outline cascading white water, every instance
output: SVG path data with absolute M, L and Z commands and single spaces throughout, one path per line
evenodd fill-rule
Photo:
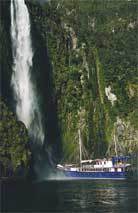
M 38 101 L 36 97 L 36 93 L 35 88 L 31 80 L 30 71 L 32 67 L 33 50 L 32 49 L 30 30 L 30 20 L 28 10 L 24 0 L 11 0 L 11 32 L 13 59 L 13 72 L 11 82 L 14 91 L 14 95 L 16 102 L 16 111 L 18 119 L 25 123 L 30 135 L 34 138 L 37 143 L 43 143 L 44 139 L 44 133 L 42 125 L 42 121 L 40 111 L 38 105 Z

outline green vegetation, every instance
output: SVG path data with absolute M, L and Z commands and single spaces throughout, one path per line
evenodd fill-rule
M 42 36 L 47 48 L 52 68 L 52 76 L 54 87 L 54 97 L 57 109 L 57 114 L 61 137 L 62 155 L 64 161 L 76 161 L 78 158 L 77 152 L 78 142 L 78 129 L 81 129 L 82 140 L 88 152 L 91 157 L 99 157 L 114 154 L 114 134 L 116 125 L 128 125 L 132 132 L 127 132 L 127 128 L 121 133 L 116 132 L 119 143 L 124 147 L 125 153 L 132 153 L 138 145 L 137 137 L 136 110 L 138 103 L 137 90 L 138 92 L 137 82 L 138 78 L 137 65 L 137 28 L 138 24 L 137 15 L 137 0 L 126 1 L 90 0 L 75 0 L 52 0 L 43 4 L 39 4 L 39 1 L 32 1 L 26 2 L 30 11 L 32 22 L 35 26 L 38 32 Z M 105 88 L 111 86 L 111 93 L 116 95 L 117 100 L 112 103 L 107 97 L 105 93 Z M 117 118 L 120 118 L 122 123 L 117 124 Z
M 31 155 L 30 149 L 29 146 L 29 139 L 26 127 L 25 126 L 21 121 L 17 121 L 14 116 L 13 114 L 8 108 L 2 99 L 0 99 L 0 156 L 1 176 L 17 176 L 19 175 L 24 176 L 27 174 L 29 167 L 29 162 Z

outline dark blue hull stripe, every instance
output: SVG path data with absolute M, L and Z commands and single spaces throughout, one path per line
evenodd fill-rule
M 127 172 L 87 172 L 71 171 L 64 171 L 64 173 L 67 177 L 80 178 L 88 178 L 99 179 L 97 178 L 101 179 L 99 178 L 103 179 L 101 178 L 105 179 L 109 178 L 110 179 L 115 179 L 113 178 L 120 179 L 118 178 L 122 179 L 127 178 Z

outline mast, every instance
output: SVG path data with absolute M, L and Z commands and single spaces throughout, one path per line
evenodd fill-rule
M 115 150 L 116 158 L 118 155 L 117 144 L 116 131 L 115 131 L 116 129 L 116 125 L 114 125 L 114 140 L 115 146 Z
M 117 147 L 117 140 L 115 134 L 114 136 L 115 148 L 115 152 L 117 157 L 118 156 Z
M 80 158 L 80 167 L 82 164 L 82 147 L 81 134 L 80 129 L 78 130 L 79 138 L 79 144 Z

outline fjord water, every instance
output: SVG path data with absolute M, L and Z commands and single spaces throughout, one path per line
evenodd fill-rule
M 51 213 L 49 212 L 57 213 L 55 212 L 66 213 L 82 212 L 85 213 L 96 213 L 100 212 L 111 213 L 137 213 L 138 209 L 137 203 L 138 199 L 137 194 L 137 181 L 125 180 L 57 180 L 47 181 L 49 180 L 41 182 L 21 182 L 19 181 L 2 183 L 1 191 L 2 197 L 2 211 L 5 212 L 46 212 Z

